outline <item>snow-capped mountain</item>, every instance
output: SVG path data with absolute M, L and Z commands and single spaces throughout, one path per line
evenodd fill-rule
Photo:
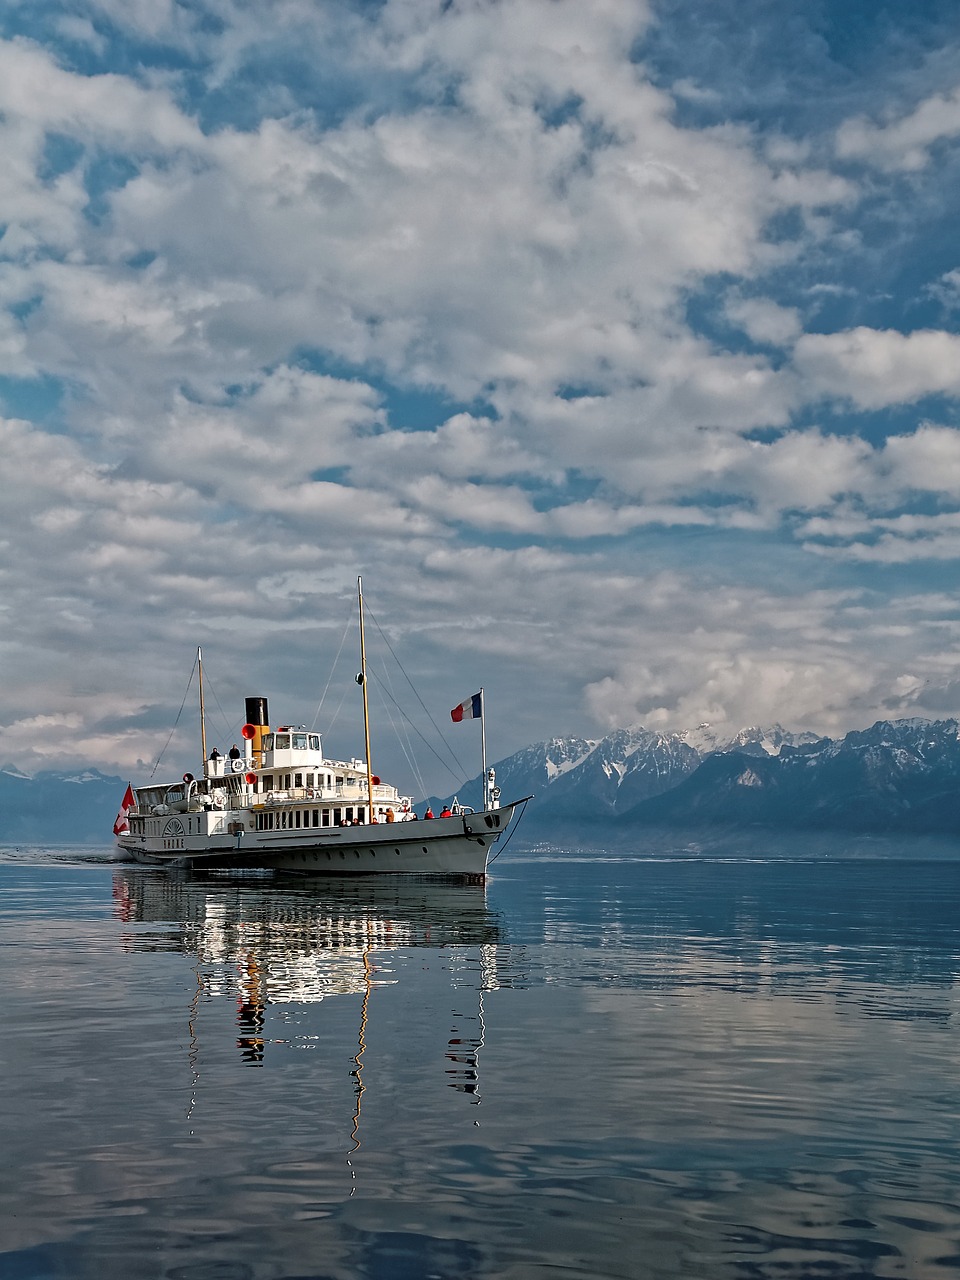
M 868 730 L 851 732 L 842 739 L 784 744 L 776 756 L 733 750 L 713 753 L 704 760 L 698 770 L 671 792 L 641 803 L 624 816 L 626 822 L 653 825 L 760 825 L 783 828 L 960 833 L 960 731 L 956 720 L 935 721 L 879 721 Z
M 107 845 L 112 842 L 112 827 L 126 783 L 118 778 L 104 775 L 95 769 L 82 769 L 69 772 L 44 771 L 32 776 L 25 774 L 16 766 L 6 765 L 0 767 L 0 844 L 58 843 Z
M 790 733 L 779 726 L 745 728 L 731 738 L 718 735 L 709 725 L 701 724 L 694 730 L 676 734 L 657 732 L 638 726 L 615 730 L 601 739 L 556 738 L 526 748 L 496 765 L 498 784 L 505 797 L 533 793 L 532 812 L 549 809 L 552 816 L 562 819 L 606 818 L 627 812 L 643 802 L 670 791 L 698 769 L 704 759 L 711 754 L 730 752 L 767 757 L 786 749 L 808 748 L 819 740 L 811 733 Z M 459 797 L 472 804 L 473 785 Z

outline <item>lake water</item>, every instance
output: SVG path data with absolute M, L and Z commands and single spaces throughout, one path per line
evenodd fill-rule
M 816 856 L 505 854 L 485 888 L 424 883 L 179 878 L 66 850 L 0 852 L 0 964 L 4 1032 L 0 1044 L 0 1277 L 4 1280 L 307 1280 L 688 1278 L 951 1277 L 960 1273 L 960 860 L 842 855 Z

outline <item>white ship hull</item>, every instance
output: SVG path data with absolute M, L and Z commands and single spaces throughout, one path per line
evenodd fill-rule
M 354 874 L 406 874 L 484 877 L 492 849 L 505 834 L 521 801 L 484 812 L 463 812 L 447 817 L 424 820 L 296 830 L 259 831 L 246 829 L 242 813 L 203 812 L 151 819 L 118 837 L 118 846 L 140 864 L 181 868 L 267 869 L 337 875 Z

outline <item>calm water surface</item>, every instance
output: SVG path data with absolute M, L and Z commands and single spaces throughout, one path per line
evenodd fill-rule
M 0 1047 L 0 1277 L 4 1280 L 122 1277 L 138 1280 L 351 1280 L 655 1278 L 952 1277 L 960 1273 L 960 861 L 903 858 L 506 855 L 485 890 L 423 883 L 171 877 L 86 853 L 0 851 L 0 956 L 4 1026 Z

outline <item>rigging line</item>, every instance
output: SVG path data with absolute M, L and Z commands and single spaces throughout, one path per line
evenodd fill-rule
M 521 802 L 522 807 L 515 814 L 512 828 L 508 833 L 506 838 L 502 846 L 498 846 L 493 855 L 488 861 L 488 865 L 496 861 L 513 839 L 526 808 L 529 801 L 529 797 Z
M 401 716 L 405 719 L 415 733 L 437 760 L 457 781 L 459 785 L 466 785 L 469 780 L 465 776 L 465 772 L 462 765 L 457 761 L 460 772 L 459 777 L 445 760 L 441 757 L 419 729 L 412 721 L 390 692 L 385 686 L 380 685 L 381 689 L 390 697 Z M 378 678 L 374 673 L 373 680 L 379 684 Z
M 177 729 L 193 680 L 199 661 L 199 656 L 195 656 L 191 671 L 179 711 L 166 741 L 157 758 L 149 777 L 152 778 L 155 774 Z
M 462 775 L 465 774 L 465 769 L 440 729 L 393 649 L 375 616 L 368 609 L 368 615 L 372 620 L 383 640 L 404 676 L 430 722 L 442 742 Z
M 223 709 L 216 692 L 211 683 L 208 676 L 205 684 L 215 703 L 221 719 L 222 725 L 226 732 L 226 737 L 232 737 L 235 731 L 231 730 L 231 726 L 230 721 Z
M 346 699 L 349 686 L 344 686 L 339 703 L 332 717 L 328 722 L 325 728 L 324 733 L 329 735 L 338 718 Z
M 421 794 L 426 794 L 426 787 L 403 719 L 401 719 L 399 727 L 390 714 L 389 708 L 384 703 L 384 708 L 390 721 L 391 727 L 401 748 L 407 763 L 413 774 Z M 381 665 L 386 688 L 390 690 L 392 698 L 397 702 L 392 690 L 392 681 L 389 671 L 381 658 Z
M 311 727 L 311 731 L 315 729 L 321 713 L 323 705 L 346 639 L 348 631 L 352 623 L 355 608 L 352 606 L 347 618 L 341 640 L 325 686 L 320 698 Z
M 409 740 L 409 735 L 405 732 L 401 733 L 388 705 L 384 700 L 383 705 L 384 713 L 389 721 L 392 730 L 399 744 L 407 764 L 414 776 L 420 794 L 426 794 L 426 788 Z M 405 728 L 401 719 L 401 728 Z

